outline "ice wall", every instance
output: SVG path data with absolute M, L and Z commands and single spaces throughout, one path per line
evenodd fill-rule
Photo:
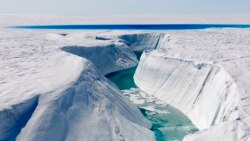
M 150 50 L 157 48 L 164 47 L 168 40 L 169 36 L 163 33 L 136 32 L 137 33 L 131 32 L 133 33 L 117 33 L 113 35 L 111 34 L 104 34 L 87 36 L 87 38 L 93 39 L 97 44 L 84 45 L 64 46 L 62 50 L 85 58 L 89 60 L 95 64 L 97 68 L 105 74 L 135 66 L 138 64 L 138 60 L 135 55 L 133 51 L 137 51 Z M 98 56 L 96 55 L 98 52 Z
M 129 47 L 122 43 L 113 43 L 109 44 L 86 46 L 66 46 L 61 49 L 65 51 L 85 58 L 89 60 L 95 64 L 97 68 L 103 72 L 103 74 L 107 74 L 111 72 L 117 71 L 123 69 L 135 66 L 138 64 L 138 60 L 133 52 Z
M 136 83 L 142 90 L 159 98 L 179 109 L 189 117 L 192 121 L 200 130 L 209 129 L 208 132 L 213 132 L 216 127 L 210 129 L 211 126 L 217 125 L 221 132 L 217 132 L 217 137 L 212 138 L 215 140 L 226 139 L 224 132 L 234 137 L 236 133 L 238 137 L 229 138 L 232 140 L 243 140 L 247 138 L 245 135 L 246 131 L 239 127 L 240 122 L 244 122 L 244 117 L 241 116 L 239 108 L 239 94 L 237 90 L 237 87 L 233 80 L 223 68 L 223 67 L 203 62 L 198 62 L 194 60 L 188 60 L 177 58 L 169 57 L 166 52 L 160 49 L 152 51 L 145 51 L 141 57 L 138 68 L 134 77 Z M 221 125 L 223 122 L 233 128 L 229 128 Z M 232 126 L 229 122 L 233 122 Z M 229 131 L 234 129 L 236 131 Z M 202 140 L 202 138 L 196 140 Z M 195 139 L 193 138 L 189 140 Z
M 164 43 L 167 43 L 169 36 L 167 34 L 163 33 L 156 33 L 158 32 L 153 33 L 149 33 L 145 32 L 146 33 L 141 32 L 143 33 L 135 33 L 125 34 L 117 36 L 118 39 L 120 39 L 120 41 L 124 43 L 128 46 L 134 51 L 153 50 L 151 49 L 160 48 L 162 46 L 164 46 Z

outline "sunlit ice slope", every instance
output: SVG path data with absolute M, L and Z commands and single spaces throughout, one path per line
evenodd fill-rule
M 105 74 L 115 71 L 135 66 L 138 62 L 136 56 L 133 52 L 135 42 L 130 41 L 130 48 L 124 38 L 138 36 L 138 40 L 137 44 L 146 48 L 150 45 L 154 44 L 161 34 L 137 33 L 104 32 L 101 39 L 97 32 L 84 32 L 80 33 L 67 31 L 70 33 L 59 33 L 51 31 L 34 31 L 7 29 L 2 29 L 0 38 L 1 42 L 1 55 L 0 108 L 0 140 L 51 140 L 56 141 L 67 140 L 71 141 L 80 140 L 89 141 L 104 140 L 102 141 L 112 140 L 151 141 L 156 139 L 150 129 L 152 124 L 145 119 L 137 107 L 126 99 L 118 88 L 104 77 Z M 146 42 L 142 42 L 144 38 L 151 39 Z

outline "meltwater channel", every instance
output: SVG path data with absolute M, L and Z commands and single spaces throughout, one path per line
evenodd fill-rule
M 181 112 L 179 110 L 156 98 L 147 94 L 139 89 L 134 82 L 133 76 L 134 76 L 136 70 L 136 66 L 132 68 L 126 69 L 114 72 L 106 75 L 107 78 L 116 84 L 126 97 L 135 104 L 136 104 L 142 113 L 148 120 L 152 122 L 153 125 L 151 129 L 154 133 L 157 141 L 181 141 L 185 135 L 194 133 L 198 131 L 198 130 L 193 124 L 188 117 Z M 137 57 L 140 58 L 140 53 L 136 53 Z
M 155 133 L 156 141 L 181 141 L 187 134 L 191 134 L 197 132 L 198 130 L 188 117 L 177 109 L 166 103 L 140 90 L 136 85 L 133 78 L 137 67 L 127 69 L 118 71 L 109 74 L 105 76 L 116 84 L 126 97 L 135 104 L 136 104 L 142 113 L 148 120 L 152 122 L 152 126 L 151 130 Z M 113 24 L 107 25 L 103 24 L 97 25 L 86 25 L 45 25 L 23 26 L 12 26 L 11 28 L 31 29 L 40 30 L 193 30 L 197 29 L 220 28 L 250 28 L 250 24 Z M 135 52 L 139 60 L 141 52 Z

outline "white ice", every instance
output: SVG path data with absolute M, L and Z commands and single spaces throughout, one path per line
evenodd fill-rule
M 138 68 L 135 75 L 135 83 L 144 91 L 161 99 L 179 109 L 189 117 L 192 121 L 201 131 L 193 135 L 190 135 L 184 139 L 185 141 L 202 140 L 202 141 L 209 140 L 246 141 L 250 139 L 250 110 L 249 106 L 250 100 L 250 87 L 249 82 L 250 58 L 250 29 L 208 29 L 206 30 L 180 31 L 168 32 L 170 38 L 165 47 L 150 51 L 145 51 L 140 60 Z
M 150 141 L 154 140 L 154 134 L 150 131 L 151 123 L 145 119 L 137 107 L 128 100 L 116 86 L 104 77 L 104 74 L 134 66 L 138 63 L 136 56 L 128 46 L 126 40 L 120 41 L 120 33 L 116 35 L 111 32 L 103 33 L 102 38 L 109 36 L 110 40 L 105 40 L 95 37 L 100 34 L 93 32 L 84 32 L 78 33 L 68 31 L 67 35 L 51 31 L 40 31 L 7 29 L 0 29 L 0 57 L 1 61 L 0 66 L 1 70 L 0 77 L 0 140 L 12 140 L 31 141 L 38 140 L 45 141 L 49 140 L 58 141 L 66 140 L 71 141 L 83 140 L 88 141 L 126 140 L 135 141 L 141 140 Z M 121 35 L 134 36 L 134 33 L 125 33 Z M 146 37 L 152 34 L 141 34 Z
M 111 140 L 151 141 L 155 138 L 150 130 L 151 124 L 145 119 L 137 108 L 122 95 L 120 90 L 103 76 L 104 74 L 134 66 L 139 62 L 132 51 L 137 51 L 147 49 L 142 56 L 135 77 L 136 84 L 144 91 L 159 98 L 184 112 L 200 130 L 197 134 L 185 136 L 184 141 L 225 141 L 250 141 L 250 85 L 249 81 L 250 59 L 250 29 L 216 29 L 181 31 L 160 31 L 144 32 L 138 31 L 134 32 L 124 31 L 42 31 L 0 28 L 0 140 L 47 140 L 59 141 L 66 140 L 106 141 Z M 61 17 L 1 15 L 0 26 L 38 24 L 56 24 L 82 23 L 83 19 L 75 17 L 71 18 Z M 224 20 L 245 23 L 250 19 L 243 16 L 240 19 L 229 17 Z M 201 23 L 214 20 L 209 19 L 205 20 L 195 20 Z M 215 18 L 216 21 L 222 18 Z M 159 49 L 153 50 L 156 46 Z M 174 21 L 174 17 L 169 18 Z

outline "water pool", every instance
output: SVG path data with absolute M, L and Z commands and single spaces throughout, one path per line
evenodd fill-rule
M 125 96 L 129 98 L 130 102 L 131 101 L 138 106 L 142 113 L 147 119 L 151 121 L 153 125 L 151 129 L 155 134 L 156 138 L 157 141 L 181 141 L 185 135 L 193 133 L 199 130 L 192 124 L 192 123 L 186 115 L 185 115 L 177 109 L 160 100 L 141 91 L 136 85 L 133 78 L 136 68 L 137 67 L 135 67 L 127 69 L 108 74 L 106 77 L 117 85 L 122 91 Z
M 250 24 L 80 24 L 76 25 L 37 25 L 17 26 L 12 26 L 9 28 L 17 28 L 36 29 L 46 29 L 65 30 L 185 30 L 198 29 L 217 28 L 250 28 Z

